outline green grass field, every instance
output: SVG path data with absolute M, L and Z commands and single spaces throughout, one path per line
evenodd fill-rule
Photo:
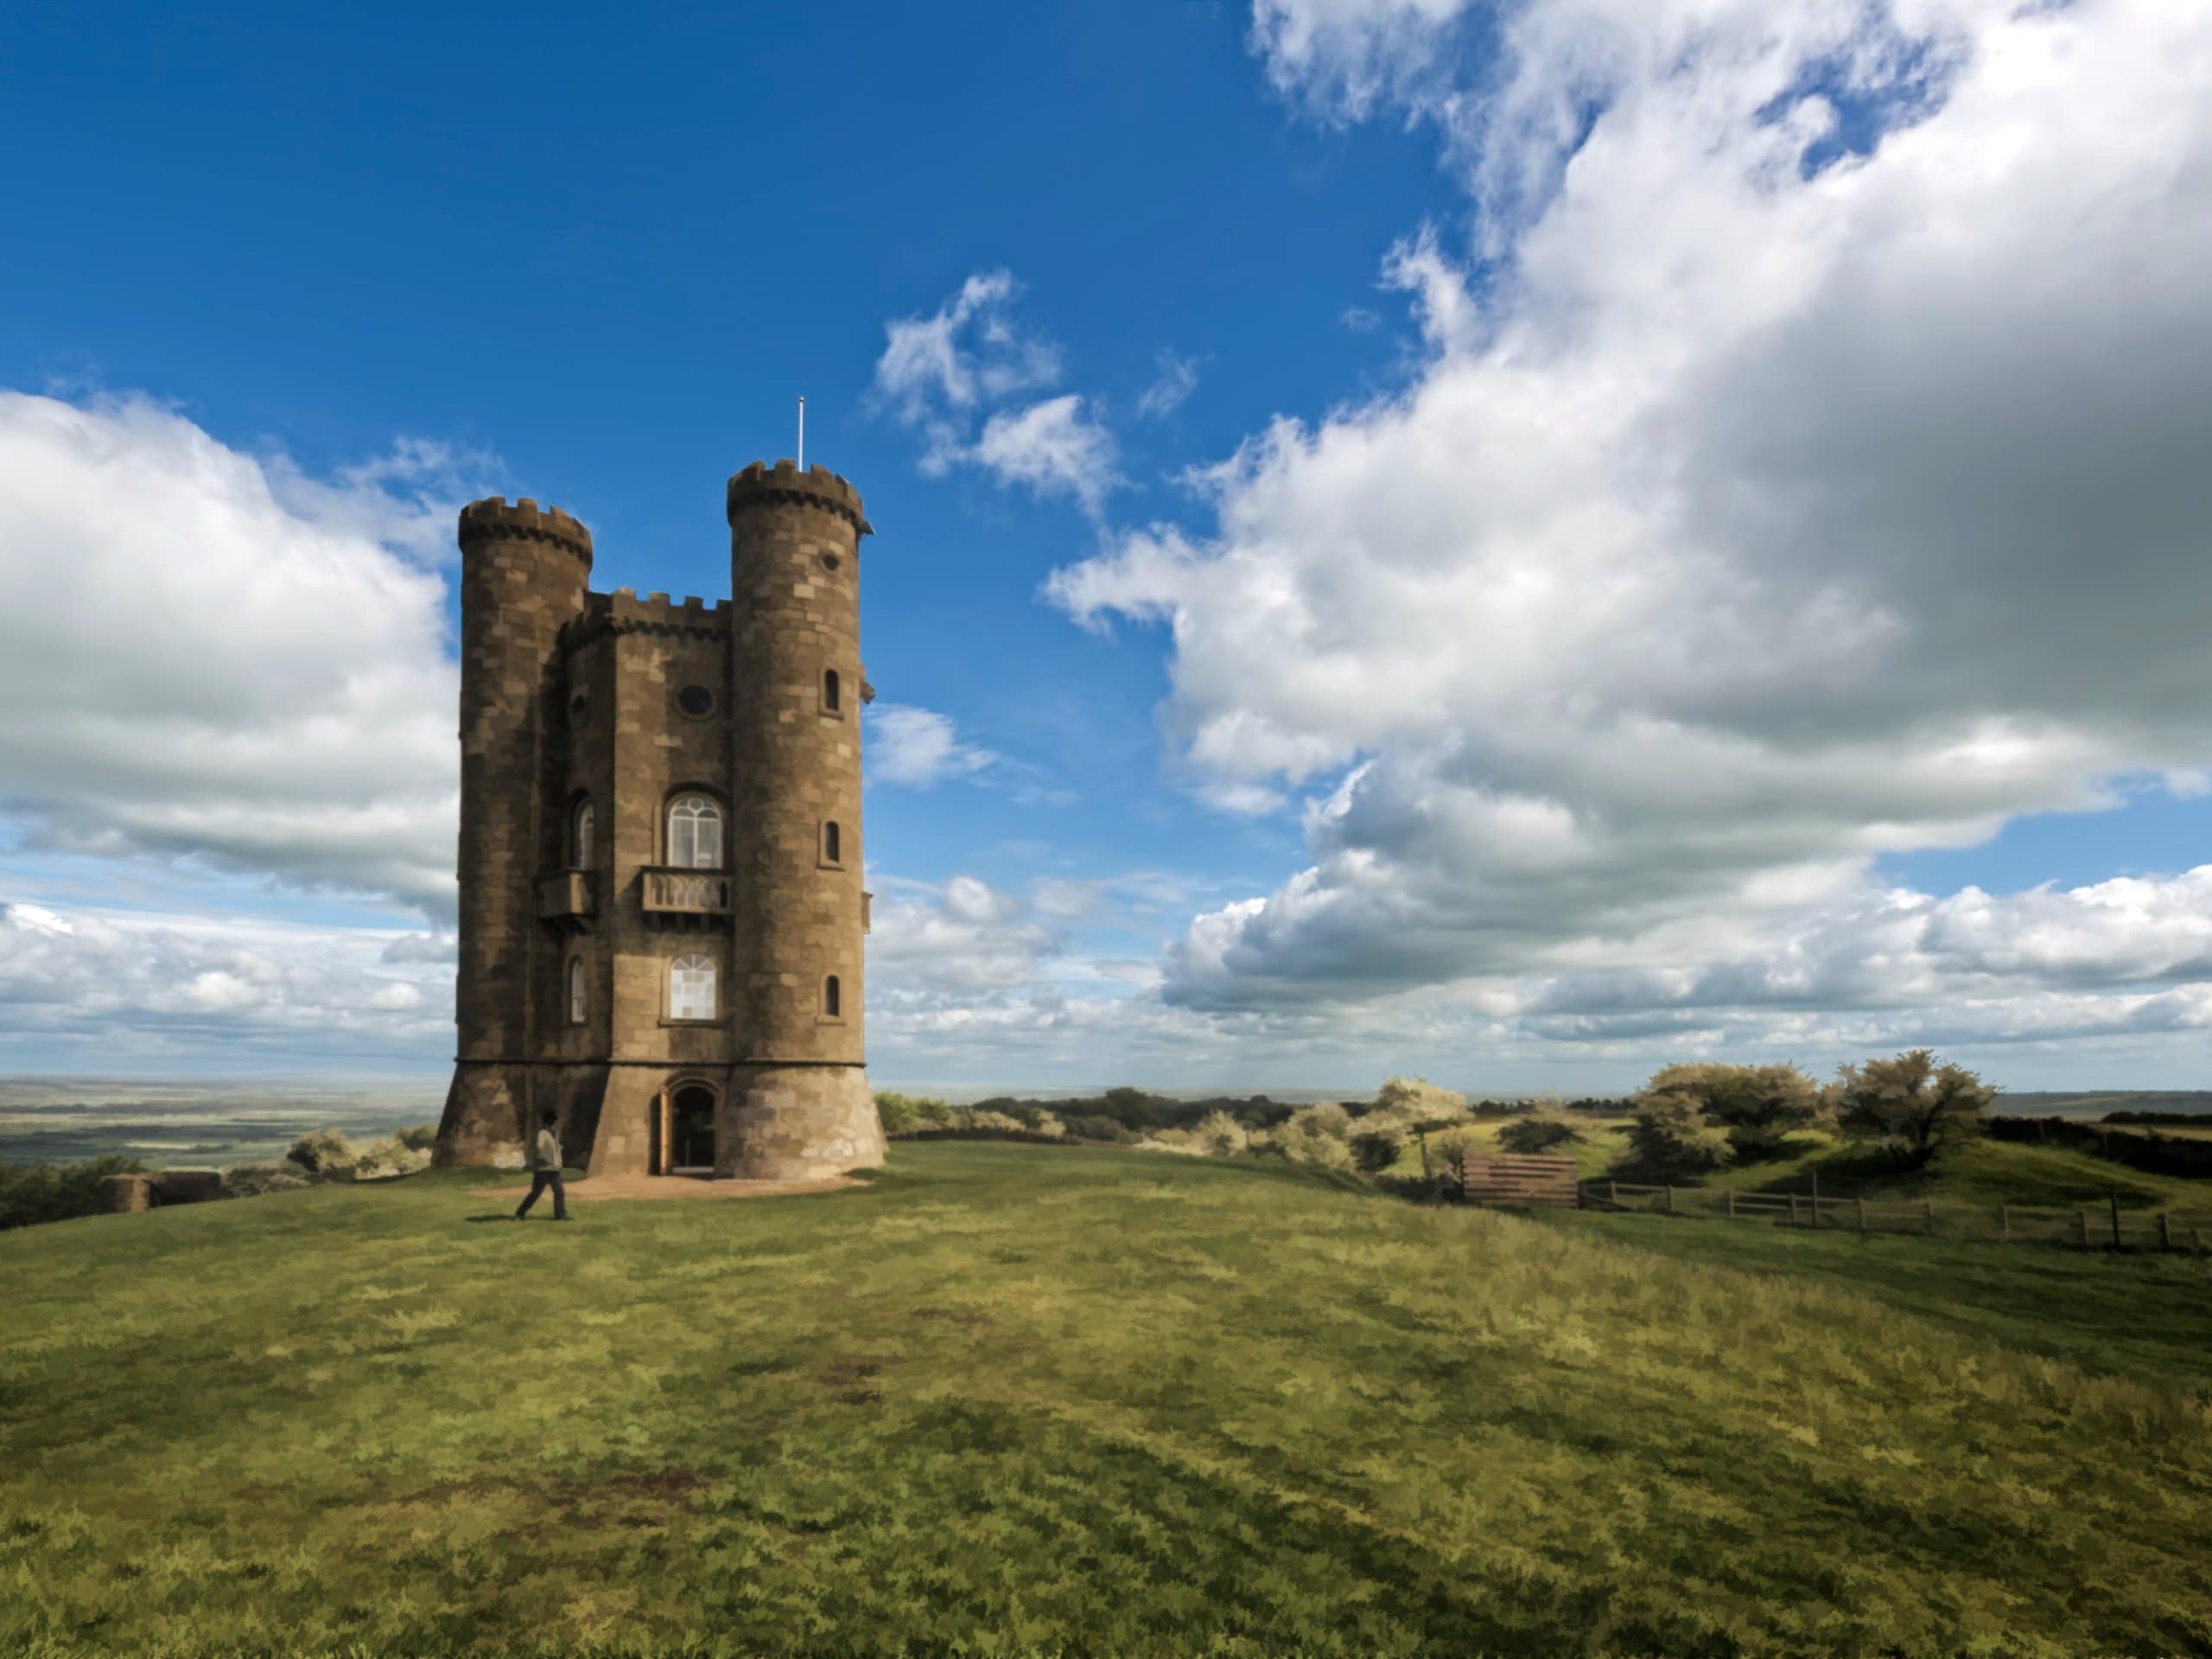
M 2122 1209 L 2171 1209 L 2212 1217 L 2212 1181 L 2136 1170 L 2086 1151 L 1982 1139 L 1942 1152 L 1923 1167 L 1901 1169 L 1878 1151 L 1856 1147 L 1822 1131 L 1808 1130 L 1790 1136 L 1790 1156 L 1743 1164 L 1707 1176 L 1697 1185 L 1718 1190 L 1804 1193 L 1816 1171 L 1824 1193 L 1994 1206 L 2000 1204 L 2058 1208 L 2103 1205 L 2116 1193 Z
M 944 1141 L 894 1146 L 891 1166 L 861 1190 L 789 1199 L 588 1205 L 571 1224 L 515 1226 L 452 1174 L 28 1228 L 0 1238 L 0 1653 L 32 1655 L 401 1654 L 2075 1654 L 2212 1649 L 2202 1571 L 2212 1554 L 2212 1405 L 2205 1264 L 2017 1251 L 2065 1262 L 2039 1321 L 2033 1280 L 1974 1271 L 2001 1249 L 1822 1239 L 1807 1249 L 1756 1226 L 1421 1209 L 1281 1165 Z M 2139 1341 L 2068 1323 L 2089 1302 L 2128 1310 Z

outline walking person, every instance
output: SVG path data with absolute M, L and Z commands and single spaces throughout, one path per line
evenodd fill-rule
M 554 1220 L 567 1221 L 564 1189 L 562 1176 L 562 1153 L 556 1128 L 557 1112 L 550 1109 L 543 1112 L 541 1128 L 536 1138 L 531 1156 L 532 1189 L 516 1211 L 513 1218 L 521 1222 L 542 1192 L 550 1187 L 554 1198 Z

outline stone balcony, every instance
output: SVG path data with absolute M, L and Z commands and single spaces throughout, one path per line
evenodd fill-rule
M 641 906 L 647 922 L 661 925 L 700 926 L 723 925 L 730 913 L 730 880 L 727 873 L 716 870 L 647 866 L 641 870 Z
M 537 884 L 537 912 L 540 920 L 565 933 L 587 931 L 597 912 L 594 877 L 589 871 L 570 870 L 541 878 Z

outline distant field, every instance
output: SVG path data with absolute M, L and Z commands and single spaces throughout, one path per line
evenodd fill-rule
M 2123 1257 L 1778 1237 L 1756 1227 L 1421 1209 L 1281 1164 L 943 1141 L 897 1145 L 880 1178 L 842 1194 L 736 1202 L 594 1205 L 578 1182 L 575 1223 L 514 1225 L 460 1173 L 33 1228 L 0 1236 L 0 1651 L 200 1659 L 239 1649 L 324 1653 L 1165 1655 L 2176 1653 L 2212 1649 L 2201 1570 L 2212 1554 L 2212 1332 L 2202 1275 Z
M 1999 1096 L 1994 1109 L 2002 1114 L 2024 1116 L 2056 1116 L 2094 1119 L 2113 1110 L 2158 1111 L 2212 1116 L 2212 1090 L 2167 1091 L 2113 1091 L 2076 1093 L 2006 1090 Z
M 379 1139 L 409 1125 L 438 1120 L 446 1089 L 442 1082 L 327 1083 L 209 1082 L 164 1084 L 135 1080 L 0 1079 L 0 1162 L 70 1162 L 109 1153 L 139 1157 L 150 1165 L 220 1166 L 275 1159 L 302 1135 L 316 1128 L 335 1127 L 359 1138 Z

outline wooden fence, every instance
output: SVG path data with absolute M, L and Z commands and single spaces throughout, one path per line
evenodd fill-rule
M 1459 1202 L 1491 1205 L 1577 1208 L 1580 1203 L 1575 1161 L 1570 1157 L 1541 1154 L 1469 1154 L 1446 1168 L 1446 1189 Z
M 2203 1250 L 2212 1246 L 2212 1217 L 2185 1217 L 2162 1211 L 2121 1210 L 2115 1195 L 2101 1205 L 2069 1208 L 1948 1204 L 1788 1192 L 1756 1192 L 1597 1180 L 1580 1185 L 1583 1207 L 1614 1211 L 1643 1211 L 1820 1229 L 2015 1242 L 2060 1243 L 2081 1247 Z

